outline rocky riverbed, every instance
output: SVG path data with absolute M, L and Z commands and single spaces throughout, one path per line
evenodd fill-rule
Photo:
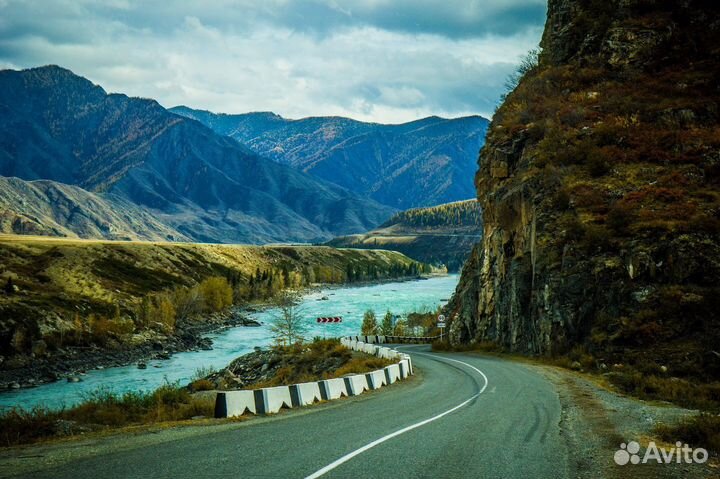
M 145 367 L 147 361 L 169 359 L 174 352 L 212 349 L 212 340 L 205 336 L 209 333 L 230 327 L 243 326 L 260 326 L 259 322 L 249 319 L 240 309 L 232 309 L 225 313 L 211 315 L 202 321 L 189 321 L 178 325 L 172 336 L 158 333 L 148 336 L 136 336 L 131 343 L 113 342 L 102 348 L 96 346 L 90 347 L 67 347 L 43 354 L 16 356 L 0 360 L 0 390 L 26 388 L 60 380 L 71 382 L 79 382 L 88 370 L 122 366 L 136 363 L 141 368 Z

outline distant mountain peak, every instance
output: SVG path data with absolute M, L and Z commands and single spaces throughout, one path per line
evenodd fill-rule
M 395 210 L 297 170 L 260 157 L 239 143 L 216 133 L 203 124 L 169 112 L 154 100 L 133 98 L 120 93 L 107 94 L 102 88 L 64 68 L 48 66 L 19 71 L 5 69 L 0 74 L 0 175 L 28 181 L 41 179 L 72 186 L 79 205 L 86 198 L 79 189 L 96 195 L 98 204 L 108 200 L 101 209 L 111 211 L 118 204 L 134 205 L 120 212 L 126 216 L 125 225 L 143 225 L 142 214 L 157 218 L 163 225 L 156 228 L 173 236 L 208 242 L 318 241 L 338 234 L 363 231 L 386 220 Z M 57 217 L 51 230 L 97 235 L 98 228 L 86 224 L 89 216 L 77 208 L 77 214 L 58 214 L 52 203 L 53 191 L 71 191 L 60 187 L 47 190 L 50 194 L 43 199 L 36 186 L 17 184 L 16 191 L 35 196 L 33 215 L 39 218 Z M 18 219 L 28 215 L 8 202 Z M 41 231 L 43 221 L 32 227 Z M 6 229 L 5 223 L 0 223 L 0 230 Z
M 479 116 L 445 119 L 438 116 L 432 116 L 401 124 L 389 124 L 369 123 L 338 116 L 324 117 L 320 116 L 291 120 L 269 112 L 227 115 L 177 106 L 169 111 L 200 121 L 219 134 L 231 137 L 259 154 L 309 173 L 384 204 L 403 209 L 449 202 L 474 196 L 473 178 L 477 168 L 476 161 L 489 121 Z

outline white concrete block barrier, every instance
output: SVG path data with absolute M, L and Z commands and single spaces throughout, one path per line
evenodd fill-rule
M 412 362 L 410 356 L 387 347 L 376 345 L 381 344 L 391 337 L 379 336 L 356 336 L 342 339 L 340 343 L 352 350 L 364 352 L 385 359 L 398 360 L 398 362 L 382 369 L 363 374 L 350 375 L 345 377 L 297 384 L 252 390 L 221 391 L 216 394 L 215 417 L 220 418 L 240 416 L 246 413 L 259 414 L 271 414 L 279 412 L 283 408 L 289 408 L 306 406 L 322 400 L 329 400 L 358 395 L 370 390 L 375 390 L 406 378 L 413 374 Z
M 292 407 L 299 407 L 309 405 L 319 401 L 323 399 L 322 396 L 320 387 L 318 382 L 309 382 L 289 386 L 292 403 Z
M 347 397 L 349 395 L 346 384 L 343 378 L 337 378 L 333 379 L 324 380 L 319 382 L 320 390 L 323 400 L 330 400 L 337 399 L 343 396 Z
M 383 386 L 388 385 L 387 380 L 383 370 L 378 370 L 365 374 L 365 376 L 369 387 L 373 390 L 378 389 Z
M 215 417 L 229 417 L 240 416 L 248 412 L 257 414 L 256 404 L 254 391 L 248 390 L 242 390 L 240 391 L 232 391 L 218 392 L 216 398 L 215 413 Z
M 354 396 L 359 395 L 368 390 L 370 390 L 365 374 L 357 374 L 359 375 L 347 376 L 341 379 L 344 380 L 347 392 L 348 392 L 349 396 Z
M 402 379 L 401 372 L 399 364 L 393 364 L 384 368 L 385 375 L 387 380 L 387 384 L 392 384 L 397 381 Z
M 289 408 L 293 408 L 289 386 L 280 386 L 276 387 L 266 388 L 256 391 L 256 398 L 259 391 L 260 400 L 259 405 L 256 400 L 257 413 L 260 414 L 277 413 L 284 407 Z

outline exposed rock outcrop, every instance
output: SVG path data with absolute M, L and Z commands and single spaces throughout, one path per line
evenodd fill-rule
M 607 1 L 551 0 L 538 66 L 527 72 L 494 117 L 480 157 L 476 183 L 484 217 L 484 237 L 465 266 L 457 291 L 447 309 L 452 318 L 451 339 L 455 342 L 494 341 L 513 351 L 538 354 L 561 352 L 580 344 L 602 356 L 674 358 L 675 370 L 697 368 L 712 376 L 720 372 L 720 363 L 709 352 L 718 341 L 718 281 L 720 277 L 720 206 L 718 164 L 720 14 L 716 3 L 701 1 L 621 0 Z

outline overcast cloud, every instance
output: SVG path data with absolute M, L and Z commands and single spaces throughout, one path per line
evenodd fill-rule
M 503 82 L 523 54 L 539 43 L 545 15 L 545 0 L 222 0 L 214 2 L 142 0 L 0 0 L 0 68 L 25 68 L 49 64 L 61 65 L 103 86 L 108 91 L 154 98 L 166 107 L 184 105 L 221 112 L 273 111 L 290 118 L 318 115 L 337 115 L 388 123 L 406 121 L 430 115 L 453 116 L 480 114 L 489 117 L 503 92 Z

